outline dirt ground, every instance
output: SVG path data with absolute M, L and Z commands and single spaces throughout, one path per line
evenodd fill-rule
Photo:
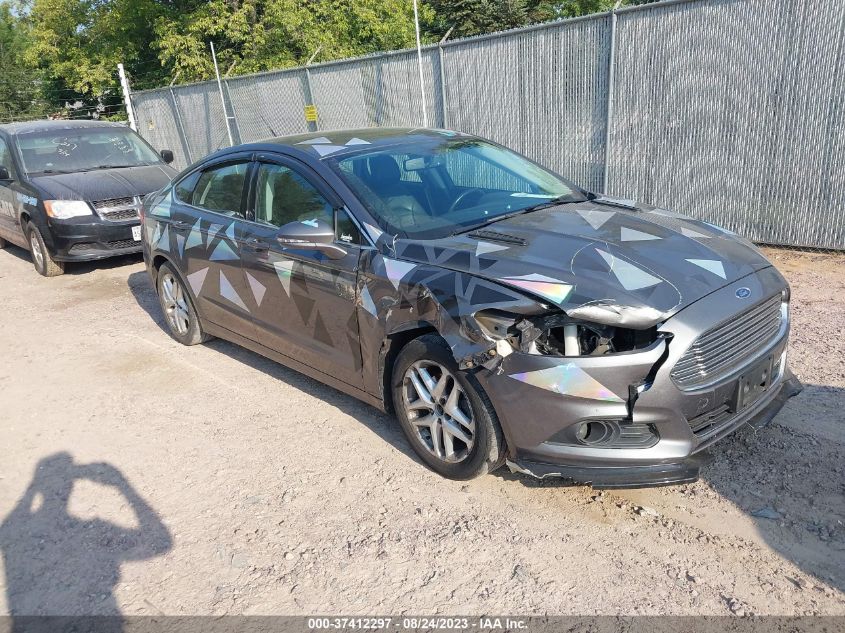
M 299 374 L 223 341 L 185 349 L 166 335 L 156 299 L 139 258 L 72 267 L 66 276 L 50 280 L 37 276 L 22 249 L 0 250 L 0 545 L 3 561 L 0 613 L 122 614 L 492 614 L 845 614 L 845 257 L 769 249 L 771 258 L 793 283 L 793 320 L 790 364 L 806 387 L 766 429 L 742 429 L 714 449 L 715 460 L 695 485 L 602 494 L 588 488 L 536 482 L 504 471 L 467 483 L 447 481 L 426 470 L 411 453 L 395 423 L 375 410 Z

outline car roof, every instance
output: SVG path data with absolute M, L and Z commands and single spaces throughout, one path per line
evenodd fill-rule
M 453 137 L 467 138 L 468 135 L 456 131 L 426 128 L 401 128 L 379 127 L 357 129 L 322 131 L 268 139 L 259 143 L 265 147 L 275 145 L 305 152 L 312 150 L 315 157 L 319 159 L 329 156 L 335 157 L 360 151 L 369 145 L 374 149 L 409 143 L 436 140 Z
M 80 120 L 35 120 L 33 121 L 19 122 L 4 124 L 0 125 L 0 132 L 4 132 L 10 135 L 14 135 L 24 133 L 58 130 L 68 130 L 88 128 L 99 128 L 128 127 L 121 123 L 102 121 Z

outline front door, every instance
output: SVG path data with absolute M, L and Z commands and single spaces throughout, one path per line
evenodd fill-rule
M 359 343 L 356 304 L 356 283 L 360 250 L 360 235 L 335 195 L 319 177 L 292 161 L 258 162 L 254 179 L 254 191 L 251 198 L 252 219 L 245 231 L 242 254 L 245 278 L 257 306 L 254 315 L 255 339 L 263 345 L 354 386 L 362 386 L 361 352 Z M 336 225 L 338 243 L 347 253 L 342 259 L 331 259 L 318 251 L 283 248 L 275 239 L 280 227 L 295 221 L 309 222 L 320 220 Z

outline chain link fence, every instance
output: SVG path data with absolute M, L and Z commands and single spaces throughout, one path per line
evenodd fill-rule
M 428 125 L 479 134 L 517 150 L 588 188 L 665 207 L 724 226 L 762 243 L 845 250 L 845 4 L 840 0 L 805 0 L 797 3 L 766 0 L 669 0 L 654 4 L 424 47 L 422 60 Z M 393 52 L 223 80 L 224 97 L 235 143 L 318 130 L 380 126 L 418 126 L 424 123 L 416 51 Z M 226 114 L 215 81 L 133 93 L 139 131 L 156 147 L 173 149 L 180 167 L 228 144 Z M 317 123 L 306 122 L 304 108 L 311 103 L 318 109 Z

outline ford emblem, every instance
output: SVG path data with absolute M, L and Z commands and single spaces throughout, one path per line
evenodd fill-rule
M 736 297 L 743 299 L 748 298 L 751 294 L 751 290 L 747 287 L 742 287 L 737 289 L 735 293 Z

